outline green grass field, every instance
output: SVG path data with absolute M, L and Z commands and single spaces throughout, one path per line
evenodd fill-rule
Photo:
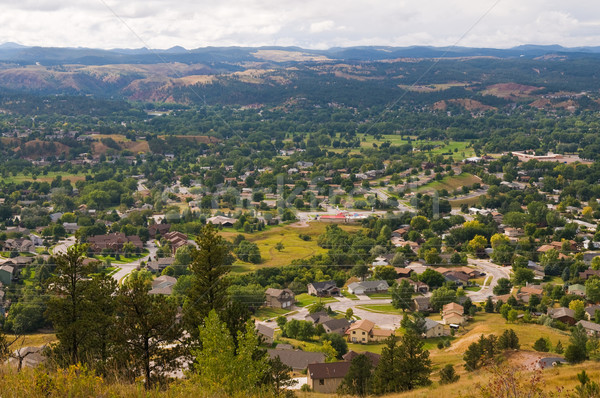
M 264 320 L 278 317 L 278 316 L 286 314 L 290 312 L 289 309 L 272 308 L 262 307 L 258 309 L 254 315 L 254 317 L 260 320 Z
M 234 272 L 249 272 L 261 267 L 278 266 L 283 266 L 288 265 L 294 260 L 299 260 L 308 258 L 314 255 L 326 253 L 328 251 L 322 248 L 317 245 L 317 239 L 319 235 L 325 232 L 325 229 L 328 224 L 319 222 L 311 222 L 306 226 L 299 226 L 299 224 L 291 224 L 280 226 L 272 227 L 264 231 L 257 232 L 250 234 L 241 233 L 247 240 L 257 244 L 261 253 L 263 261 L 259 264 L 254 264 L 238 261 L 234 265 Z M 233 240 L 241 232 L 231 230 L 220 231 L 220 235 L 229 240 Z M 361 227 L 357 225 L 341 225 L 340 227 L 347 231 L 358 231 Z M 280 242 L 284 245 L 283 249 L 279 251 L 275 249 L 275 245 Z M 311 240 L 307 241 L 300 238 L 299 234 L 311 236 Z
M 331 297 L 318 297 L 312 296 L 306 293 L 302 294 L 300 294 L 295 297 L 296 301 L 296 305 L 300 307 L 305 307 L 318 302 L 327 303 L 336 302 L 337 300 L 335 298 Z
M 456 189 L 462 188 L 464 186 L 471 186 L 475 183 L 480 183 L 481 179 L 478 177 L 468 173 L 463 173 L 453 176 L 445 176 L 442 180 L 438 181 L 433 181 L 418 188 L 418 192 L 432 191 L 445 189 L 451 193 Z
M 25 175 L 20 173 L 14 176 L 0 177 L 0 181 L 4 181 L 6 183 L 20 183 L 25 181 L 29 181 L 50 182 L 60 175 L 63 180 L 69 180 L 74 183 L 74 182 L 81 181 L 85 180 L 85 174 L 79 174 L 56 172 L 49 172 L 45 175 L 38 175 L 35 180 L 30 174 Z

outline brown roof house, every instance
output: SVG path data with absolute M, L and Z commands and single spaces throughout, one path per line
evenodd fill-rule
M 351 364 L 350 362 L 333 362 L 331 363 L 316 363 L 308 365 L 307 378 L 307 384 L 314 392 L 328 394 L 335 394 L 343 379 L 347 374 Z
M 464 307 L 459 304 L 453 302 L 443 306 L 442 315 L 443 323 L 447 325 L 452 324 L 462 325 L 466 320 L 464 316 Z
M 576 323 L 575 316 L 575 311 L 571 309 L 564 307 L 557 308 L 548 308 L 547 314 L 553 319 L 558 320 L 564 323 L 572 326 Z
M 347 362 L 351 362 L 356 356 L 360 355 L 364 355 L 371 360 L 373 367 L 376 367 L 380 361 L 381 355 L 374 353 L 368 352 L 368 351 L 360 353 L 351 350 L 342 356 L 343 360 Z
M 266 299 L 265 304 L 267 307 L 278 308 L 291 308 L 295 301 L 295 296 L 293 292 L 289 289 L 282 289 L 268 288 L 265 292 L 265 297 Z
M 432 310 L 432 308 L 430 302 L 430 297 L 424 296 L 413 297 L 413 303 L 412 307 L 415 311 L 422 312 L 428 312 Z
M 158 235 L 162 236 L 169 232 L 171 227 L 171 224 L 166 223 L 168 224 L 153 224 L 148 227 L 149 235 L 152 239 L 155 239 Z
M 137 249 L 143 249 L 143 244 L 139 237 L 134 235 L 132 236 L 127 236 L 121 232 L 104 235 L 98 235 L 87 238 L 92 250 L 96 252 L 100 252 L 106 249 L 110 250 L 114 252 L 121 252 L 124 244 L 129 242 L 133 244 Z
M 385 340 L 388 337 L 394 334 L 393 330 L 376 329 L 374 323 L 368 320 L 361 320 L 354 323 L 347 329 L 345 333 L 349 341 L 353 343 L 366 343 Z

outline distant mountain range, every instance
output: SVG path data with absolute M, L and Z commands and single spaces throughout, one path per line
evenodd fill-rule
M 232 104 L 254 106 L 265 104 L 302 104 L 305 100 L 317 106 L 355 106 L 386 105 L 399 97 L 412 106 L 434 106 L 438 109 L 466 108 L 481 111 L 522 103 L 542 108 L 579 109 L 600 109 L 600 47 L 567 48 L 555 45 L 549 46 L 527 45 L 506 49 L 414 46 L 410 47 L 367 46 L 316 50 L 293 47 L 210 47 L 188 50 L 182 47 L 173 47 L 165 50 L 65 48 L 28 47 L 13 43 L 5 43 L 0 46 L 0 90 L 48 95 L 62 94 L 85 95 L 157 102 Z
M 303 49 L 296 47 L 207 47 L 190 50 L 177 46 L 164 50 L 151 50 L 146 48 L 132 49 L 114 49 L 108 50 L 87 48 L 30 47 L 12 43 L 0 44 L 0 62 L 7 62 L 25 65 L 38 63 L 44 65 L 71 64 L 94 65 L 144 63 L 142 64 L 171 62 L 194 63 L 217 62 L 246 62 L 259 59 L 254 54 L 260 51 L 281 51 L 291 53 L 299 53 L 328 58 L 332 60 L 348 60 L 367 61 L 406 58 L 426 58 L 485 57 L 512 58 L 520 57 L 533 58 L 548 55 L 578 57 L 600 56 L 600 46 L 567 48 L 557 45 L 524 45 L 507 49 L 456 47 L 439 47 L 421 46 L 399 47 L 370 46 L 335 48 L 324 50 Z

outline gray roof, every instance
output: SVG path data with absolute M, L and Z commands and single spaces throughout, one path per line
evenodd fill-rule
M 440 323 L 429 318 L 425 318 L 425 326 L 426 330 L 429 330 L 439 325 L 441 325 Z
M 258 323 L 256 326 L 257 332 L 261 335 L 263 335 L 271 339 L 273 339 L 275 330 L 263 324 Z
M 581 325 L 584 329 L 591 331 L 598 332 L 600 332 L 600 324 L 583 320 L 579 320 L 581 321 L 577 322 L 577 325 Z
M 548 315 L 556 319 L 556 318 L 560 318 L 566 316 L 573 318 L 575 318 L 575 311 L 571 309 L 564 307 L 559 307 L 561 308 L 552 309 L 548 309 Z
M 336 330 L 346 328 L 350 326 L 350 322 L 344 318 L 339 318 L 341 319 L 331 319 L 326 321 L 322 323 L 324 327 L 328 327 L 331 330 Z
M 354 282 L 348 285 L 348 289 L 349 288 L 353 289 L 359 286 L 361 286 L 367 289 L 373 289 L 378 288 L 382 284 L 385 288 L 389 288 L 387 281 L 383 280 L 376 280 L 374 281 L 368 281 Z
M 325 354 L 318 352 L 309 352 L 297 350 L 282 349 L 268 349 L 267 352 L 271 358 L 279 357 L 282 362 L 296 370 L 305 370 L 309 364 L 320 363 L 325 363 Z

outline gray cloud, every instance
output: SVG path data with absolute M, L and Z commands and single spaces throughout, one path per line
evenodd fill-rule
M 595 1 L 568 2 L 555 0 L 501 0 L 489 11 L 497 0 L 426 0 L 418 2 L 405 0 L 330 0 L 326 2 L 319 0 L 222 0 L 218 1 L 194 0 L 167 1 L 163 0 L 0 0 L 0 6 L 3 11 L 0 15 L 0 42 L 12 41 L 27 45 L 60 46 L 79 46 L 104 48 L 149 46 L 155 48 L 166 48 L 176 45 L 192 48 L 207 46 L 225 46 L 294 45 L 311 48 L 360 45 L 446 45 L 508 47 L 526 43 L 545 44 L 559 44 L 567 46 L 600 45 L 600 9 Z M 488 11 L 480 23 L 475 23 Z

